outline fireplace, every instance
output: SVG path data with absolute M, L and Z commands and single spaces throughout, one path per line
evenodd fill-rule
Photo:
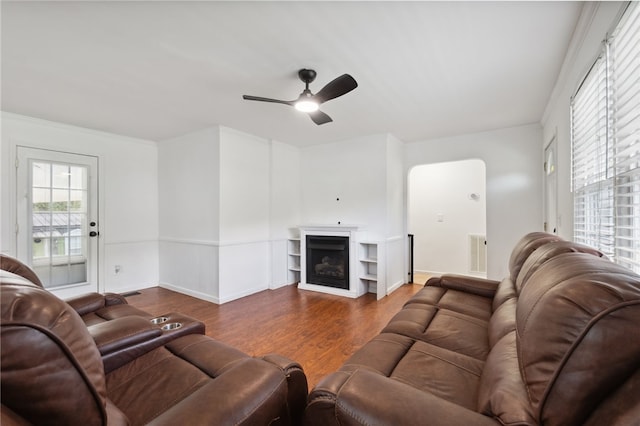
M 319 285 L 349 290 L 349 237 L 334 236 L 306 235 L 306 283 Z

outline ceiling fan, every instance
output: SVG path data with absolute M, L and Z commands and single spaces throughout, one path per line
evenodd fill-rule
M 293 106 L 300 111 L 307 112 L 311 119 L 318 125 L 321 125 L 333 121 L 330 116 L 319 110 L 320 104 L 343 95 L 355 89 L 358 85 L 355 79 L 348 74 L 344 74 L 336 78 L 324 86 L 319 92 L 314 95 L 309 89 L 309 84 L 315 80 L 316 76 L 316 71 L 309 69 L 301 69 L 298 73 L 299 78 L 305 83 L 305 88 L 296 100 L 288 101 L 247 95 L 243 95 L 243 99 L 248 100 L 277 103 Z

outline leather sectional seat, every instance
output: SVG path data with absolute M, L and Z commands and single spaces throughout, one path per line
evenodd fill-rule
M 543 233 L 532 233 L 521 239 L 513 250 L 509 263 L 510 275 L 500 282 L 452 275 L 433 278 L 403 306 L 380 333 L 350 357 L 338 371 L 323 378 L 310 393 L 304 421 L 309 425 L 640 425 L 640 276 L 611 262 L 596 250 Z
M 148 313 L 120 316 L 88 325 L 72 306 L 26 278 L 30 274 L 19 271 L 23 276 L 5 270 L 6 262 L 0 272 L 0 339 L 1 397 L 0 424 L 9 426 L 29 424 L 136 425 L 150 424 L 163 425 L 192 424 L 229 425 L 286 425 L 299 423 L 307 398 L 307 380 L 300 365 L 277 354 L 252 357 L 204 335 L 198 327 L 187 333 L 162 336 L 160 325 L 151 324 Z M 106 357 L 101 352 L 105 349 L 116 356 Z M 100 333 L 91 333 L 98 326 Z M 144 343 L 154 339 L 152 346 Z

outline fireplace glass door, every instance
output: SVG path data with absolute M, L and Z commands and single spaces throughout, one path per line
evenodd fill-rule
M 349 289 L 349 237 L 333 236 L 320 236 L 306 235 L 306 273 L 307 283 L 332 287 L 343 289 Z

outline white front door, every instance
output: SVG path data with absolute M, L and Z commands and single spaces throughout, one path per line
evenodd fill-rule
M 17 257 L 30 265 L 39 277 L 45 287 L 60 297 L 67 297 L 98 290 L 98 229 L 97 175 L 98 157 L 22 147 L 17 148 Z

